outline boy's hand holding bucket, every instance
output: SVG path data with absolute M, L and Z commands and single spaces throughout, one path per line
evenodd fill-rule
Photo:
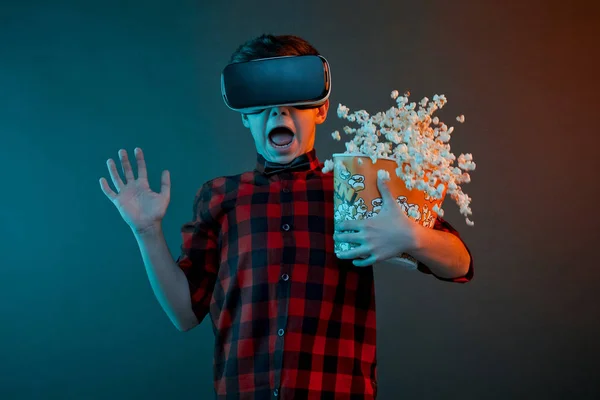
M 377 183 L 383 201 L 379 214 L 372 218 L 361 220 L 347 220 L 339 222 L 334 237 L 334 241 L 360 244 L 352 249 L 338 253 L 338 259 L 354 259 L 353 264 L 360 267 L 372 265 L 376 262 L 384 261 L 410 251 L 415 245 L 416 232 L 419 226 L 404 213 L 401 206 L 397 203 L 391 193 L 387 182 L 380 178 Z M 351 233 L 337 233 L 337 231 L 355 231 Z
M 397 165 L 393 159 L 378 159 L 374 165 L 369 157 L 354 154 L 334 154 L 334 185 L 335 231 L 334 238 L 336 255 L 341 259 L 353 259 L 353 264 L 360 267 L 372 265 L 377 262 L 390 260 L 403 262 L 410 268 L 416 268 L 418 262 L 407 253 L 416 248 L 419 229 L 432 228 L 437 214 L 432 210 L 435 204 L 441 205 L 443 199 L 428 198 L 422 191 L 407 189 L 402 179 L 398 178 L 395 172 Z M 381 169 L 387 173 L 378 173 Z

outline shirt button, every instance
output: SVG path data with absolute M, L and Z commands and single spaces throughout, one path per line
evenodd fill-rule
M 287 188 L 283 188 L 282 192 L 283 191 L 284 193 L 288 193 L 291 191 Z
M 289 231 L 290 227 L 289 224 L 284 224 L 283 226 L 282 224 L 282 229 L 285 231 Z
M 284 331 L 283 329 L 279 329 L 278 334 L 279 336 L 283 336 L 284 335 Z
M 283 274 L 282 277 L 283 281 L 288 281 L 289 277 L 289 275 L 287 274 Z
M 275 389 L 273 393 L 275 397 L 277 397 L 279 392 L 278 393 L 278 389 Z

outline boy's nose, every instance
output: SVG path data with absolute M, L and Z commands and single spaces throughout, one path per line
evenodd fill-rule
M 278 107 L 272 107 L 270 110 L 270 114 L 271 116 L 284 115 L 289 115 L 289 111 L 288 107 L 280 106 L 276 106 Z

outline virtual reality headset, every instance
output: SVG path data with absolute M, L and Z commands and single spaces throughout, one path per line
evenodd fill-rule
M 225 103 L 230 109 L 246 114 L 259 113 L 268 108 L 279 106 L 288 106 L 300 109 L 316 108 L 324 104 L 329 97 L 331 90 L 331 78 L 329 65 L 326 59 L 319 55 L 305 55 L 301 56 L 287 56 L 259 59 L 246 62 L 228 64 L 221 73 L 221 91 Z

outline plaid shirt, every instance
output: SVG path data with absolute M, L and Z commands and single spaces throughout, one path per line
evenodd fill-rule
M 334 253 L 333 173 L 322 174 L 323 164 L 319 162 L 314 149 L 302 157 L 307 161 L 302 170 L 284 171 L 267 176 L 265 172 L 265 159 L 259 154 L 256 170 L 233 176 L 216 178 L 205 183 L 195 197 L 193 220 L 182 227 L 182 251 L 177 261 L 188 279 L 193 310 L 200 322 L 209 312 L 215 334 L 214 367 L 214 388 L 218 399 L 375 399 L 377 391 L 375 293 L 372 267 L 355 267 L 350 260 L 339 260 Z M 448 223 L 439 218 L 434 228 L 458 234 Z M 473 276 L 472 259 L 468 275 L 455 279 L 436 278 L 452 282 L 468 282 Z M 417 269 L 424 273 L 433 273 L 421 262 Z

